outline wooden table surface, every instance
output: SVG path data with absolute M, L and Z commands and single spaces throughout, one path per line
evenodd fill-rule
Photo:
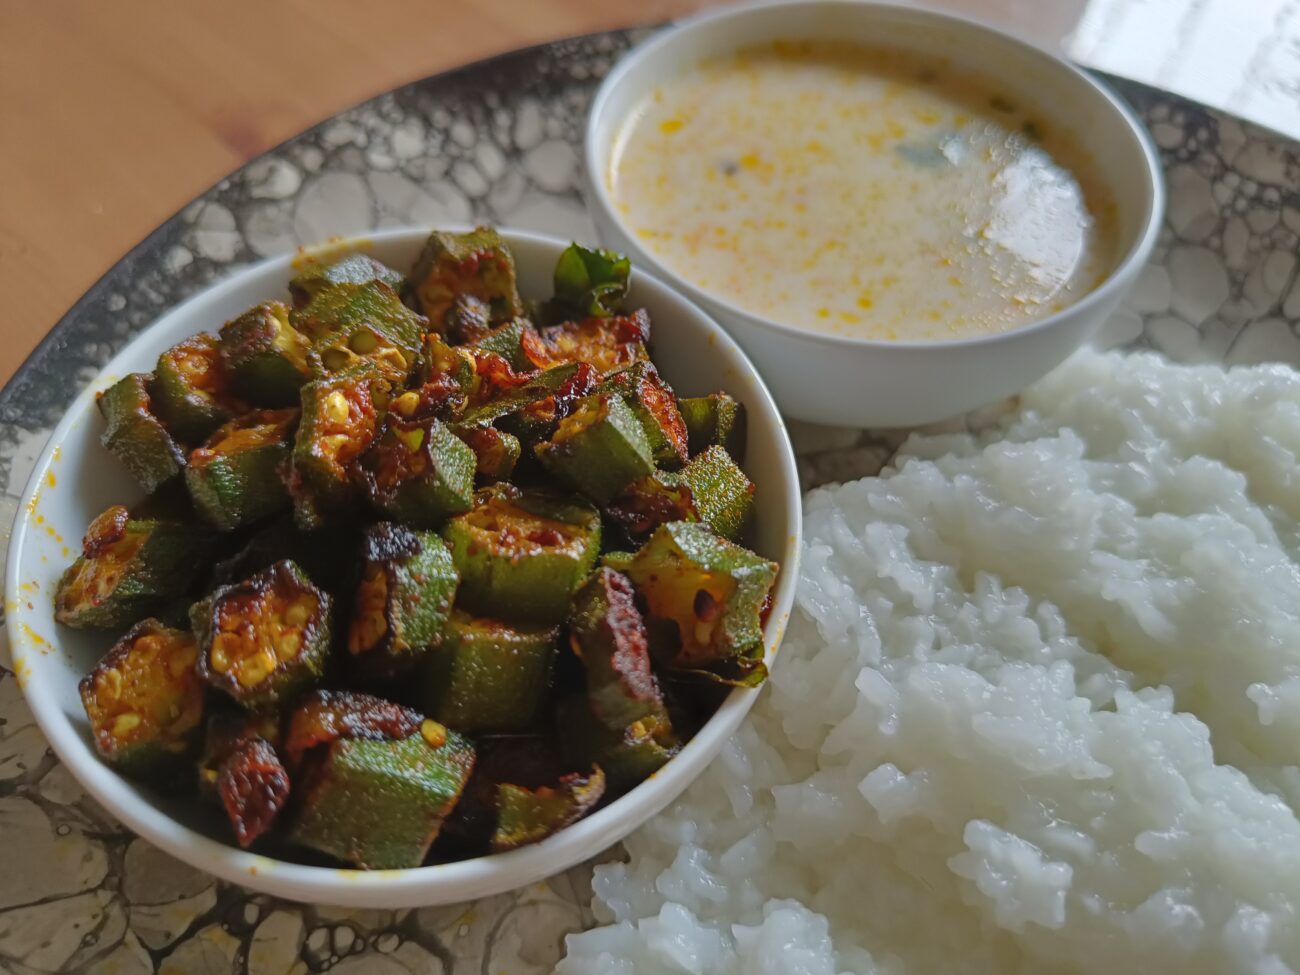
M 0 0 L 0 292 L 4 297 L 0 384 L 6 380 L 69 306 L 130 247 L 204 189 L 264 150 L 344 108 L 405 82 L 495 53 L 597 29 L 663 21 L 709 4 L 710 0 L 395 0 L 372 4 L 343 0 L 224 0 L 220 3 L 155 0 Z M 943 5 L 1005 23 L 1050 42 L 1059 40 L 1076 19 L 1083 0 L 949 0 Z

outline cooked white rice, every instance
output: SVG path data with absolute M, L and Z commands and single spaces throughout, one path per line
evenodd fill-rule
M 1300 609 L 1300 375 L 1286 368 L 1178 367 L 1150 357 L 1084 353 L 1034 387 L 996 435 L 913 438 L 883 475 L 811 493 L 806 501 L 806 549 L 797 606 L 773 678 L 743 729 L 680 802 L 627 841 L 631 862 L 598 869 L 596 911 L 606 926 L 570 938 L 562 973 L 964 973 L 1077 972 L 1280 973 L 1300 969 Z

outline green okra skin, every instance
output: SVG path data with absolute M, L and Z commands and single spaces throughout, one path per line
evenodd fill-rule
M 421 341 L 428 325 L 426 320 L 406 307 L 391 287 L 379 280 L 363 284 L 341 283 L 320 290 L 305 307 L 292 311 L 290 321 L 312 341 L 308 361 L 314 375 L 319 376 L 346 371 L 366 362 L 391 381 L 400 382 L 406 379 L 419 356 Z
M 704 524 L 693 522 L 671 522 L 656 529 L 628 566 L 627 574 L 644 600 L 649 622 L 674 625 L 678 642 L 666 662 L 671 667 L 687 669 L 702 668 L 722 659 L 763 654 L 762 613 L 779 567 L 747 549 L 717 536 Z
M 598 765 L 586 773 L 572 773 L 562 777 L 555 785 L 531 788 L 507 782 L 498 785 L 496 802 L 499 823 L 490 841 L 492 851 L 498 853 L 541 841 L 578 821 L 599 803 L 605 792 L 605 774 Z
M 642 425 L 621 397 L 611 392 L 583 398 L 570 415 L 561 420 L 553 436 L 535 447 L 536 455 L 548 471 L 598 504 L 608 503 L 629 485 L 654 471 L 655 467 L 649 442 Z
M 298 404 L 300 387 L 310 378 L 311 372 L 308 362 L 310 340 L 291 325 L 289 308 L 283 303 L 275 301 L 259 304 L 226 324 L 220 331 L 218 347 L 234 392 L 247 402 L 267 408 L 281 408 Z
M 491 483 L 509 480 L 520 458 L 522 449 L 519 439 L 511 434 L 490 426 L 483 425 L 467 426 L 463 424 L 452 424 L 451 429 L 475 454 L 475 473 L 480 482 Z
M 542 624 L 509 623 L 484 617 L 472 617 L 460 611 L 453 613 L 442 645 L 425 657 L 420 685 L 421 700 L 429 714 L 441 723 L 467 734 L 496 734 L 525 731 L 534 725 L 549 691 L 559 628 Z
M 480 491 L 473 510 L 449 520 L 443 532 L 462 580 L 457 605 L 471 613 L 498 618 L 556 624 L 566 619 L 572 593 L 580 586 L 600 555 L 601 519 L 595 508 L 537 492 L 522 492 L 512 488 L 491 488 Z
M 556 719 L 557 733 L 566 761 L 573 767 L 598 767 L 604 772 L 609 793 L 622 793 L 642 782 L 676 755 L 681 748 L 665 713 L 652 715 L 634 722 L 625 729 L 611 730 L 594 716 L 585 697 L 576 696 L 562 700 L 557 709 Z
M 687 430 L 689 451 L 692 456 L 701 453 L 711 445 L 721 445 L 739 463 L 743 463 L 746 443 L 746 413 L 744 405 L 725 392 L 715 392 L 706 396 L 678 399 L 678 406 Z
M 189 443 L 199 443 L 234 415 L 227 394 L 228 384 L 216 337 L 204 333 L 174 345 L 158 358 L 149 391 L 157 414 L 169 431 L 179 440 Z
M 447 314 L 459 296 L 468 295 L 487 303 L 490 310 L 489 317 L 492 322 L 506 321 L 520 315 L 524 310 L 517 291 L 514 258 L 495 229 L 479 227 L 468 233 L 432 232 L 410 276 L 409 284 L 416 306 L 440 332 L 443 328 Z
M 444 422 L 434 419 L 407 421 L 390 415 L 383 432 L 360 460 L 360 472 L 368 496 L 373 505 L 387 516 L 419 528 L 438 528 L 448 517 L 469 511 L 473 503 L 476 455 Z
M 415 531 L 390 521 L 369 526 L 361 544 L 362 568 L 348 634 L 348 648 L 352 661 L 371 679 L 387 680 L 409 672 L 433 649 L 443 643 L 459 578 L 449 550 L 437 533 Z
M 130 518 L 125 506 L 114 506 L 98 516 L 88 529 L 83 544 L 83 553 L 62 575 L 55 594 L 55 620 L 76 628 L 120 629 L 165 609 L 176 597 L 187 591 L 204 565 L 213 545 L 213 537 L 206 530 L 180 523 Z
M 80 682 L 79 690 L 97 752 L 105 762 L 127 776 L 160 782 L 189 767 L 201 736 L 205 698 L 203 686 L 195 671 L 195 643 L 189 631 L 166 627 L 155 619 L 145 619 L 133 626 Z
M 285 560 L 238 584 L 220 587 L 190 609 L 191 626 L 198 644 L 197 672 L 207 684 L 225 693 L 247 709 L 259 709 L 278 706 L 319 682 L 329 658 L 331 601 L 329 595 L 314 585 L 294 562 Z
M 353 254 L 339 260 L 323 263 L 313 261 L 303 268 L 289 283 L 289 289 L 296 307 L 304 307 L 322 291 L 339 284 L 364 285 L 379 281 L 400 294 L 405 280 L 399 272 L 364 254 Z
M 682 472 L 681 479 L 689 488 L 699 520 L 707 524 L 718 534 L 734 542 L 741 537 L 753 514 L 755 487 L 723 446 L 714 444 L 708 447 L 693 458 Z
M 185 472 L 185 480 L 195 508 L 209 524 L 222 531 L 229 531 L 289 508 L 291 501 L 285 481 L 292 448 L 294 427 L 299 416 L 296 408 L 276 411 L 256 411 L 245 414 L 218 429 L 205 444 L 191 453 Z
M 296 522 L 301 529 L 312 530 L 321 527 L 327 519 L 348 513 L 354 506 L 359 492 L 350 472 L 352 463 L 376 437 L 381 408 L 386 404 L 389 384 L 372 365 L 363 363 L 354 368 L 307 383 L 300 389 L 301 416 L 292 453 L 289 484 Z
M 147 493 L 151 493 L 181 473 L 185 463 L 185 454 L 154 411 L 149 389 L 152 377 L 146 374 L 135 373 L 122 378 L 98 396 L 97 405 L 107 424 L 100 441 L 123 465 Z
M 615 392 L 621 396 L 644 427 L 655 463 L 666 469 L 677 469 L 688 461 L 688 432 L 672 390 L 659 374 L 653 363 L 647 360 L 612 374 L 604 380 L 599 388 L 600 392 Z
M 609 728 L 619 730 L 644 717 L 662 712 L 665 706 L 658 684 L 652 672 L 646 628 L 636 604 L 633 586 L 626 576 L 607 567 L 597 569 L 575 595 L 569 621 L 570 644 L 583 665 L 592 713 Z
M 611 569 L 617 572 L 625 574 L 635 556 L 635 552 L 623 550 L 612 550 L 601 554 L 599 566 Z
M 295 788 L 297 807 L 288 835 L 292 841 L 365 869 L 406 869 L 420 866 L 448 815 L 452 812 L 472 771 L 475 757 L 474 745 L 460 734 L 425 720 L 417 732 L 399 740 L 340 738 L 307 755 Z
M 467 343 L 470 347 L 500 355 L 514 370 L 521 371 L 532 369 L 532 364 L 524 353 L 523 342 L 524 336 L 533 332 L 532 327 L 525 318 L 514 318 L 486 332 Z

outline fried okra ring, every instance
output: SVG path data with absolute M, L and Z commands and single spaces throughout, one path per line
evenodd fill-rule
M 600 514 L 588 506 L 537 492 L 522 492 L 512 488 L 490 488 L 479 492 L 474 510 L 451 519 L 442 530 L 462 580 L 457 602 L 468 612 L 487 616 L 556 624 L 567 617 L 570 598 L 594 565 L 600 549 Z
M 80 683 L 80 696 L 90 722 L 93 741 L 101 758 L 125 775 L 158 780 L 183 769 L 192 756 L 200 736 L 204 707 L 204 688 L 194 668 L 197 654 L 194 638 L 187 631 L 168 628 L 155 619 L 145 619 L 130 629 Z
M 310 344 L 306 336 L 291 325 L 289 309 L 284 303 L 276 301 L 259 304 L 226 324 L 220 331 L 218 347 L 234 392 L 249 403 L 268 408 L 286 407 L 298 404 L 300 387 L 310 378 L 311 372 L 307 360 Z
M 744 405 L 725 392 L 715 392 L 703 397 L 678 399 L 678 406 L 687 430 L 689 451 L 692 456 L 700 453 L 712 445 L 723 446 L 738 463 L 743 463 L 746 443 L 746 414 Z
M 390 414 L 382 432 L 359 461 L 359 472 L 371 503 L 385 515 L 416 527 L 436 528 L 450 516 L 469 511 L 473 503 L 476 457 L 472 449 L 445 424 L 433 418 L 409 421 Z
M 150 389 L 152 400 L 159 417 L 174 436 L 187 443 L 199 443 L 235 414 L 229 396 L 229 384 L 216 337 L 205 333 L 183 341 L 166 350 L 158 359 Z
M 204 444 L 191 452 L 185 473 L 185 481 L 195 508 L 216 529 L 229 531 L 289 508 L 291 500 L 285 483 L 298 415 L 296 408 L 276 411 L 255 411 L 244 414 L 219 428 Z
M 325 669 L 330 647 L 330 597 L 311 582 L 294 563 L 285 559 L 239 584 L 221 587 L 191 608 L 191 624 L 199 645 L 198 672 L 204 681 L 249 709 L 277 706 L 318 682 Z
M 450 553 L 442 539 L 434 532 L 419 532 L 389 521 L 368 527 L 361 546 L 362 568 L 348 634 L 348 650 L 353 662 L 369 678 L 388 679 L 410 671 L 429 651 L 443 643 L 459 578 Z
M 98 396 L 96 405 L 107 423 L 100 442 L 127 470 L 147 493 L 151 493 L 181 473 L 185 463 L 185 453 L 157 415 L 149 389 L 153 377 L 147 374 L 135 373 L 122 378 Z
M 503 852 L 540 841 L 571 825 L 587 814 L 603 797 L 606 785 L 604 772 L 596 765 L 588 773 L 571 773 L 560 778 L 556 784 L 531 788 L 511 783 L 501 783 L 497 790 L 498 824 L 490 842 L 493 853 Z
M 560 421 L 553 435 L 535 447 L 536 456 L 551 473 L 601 506 L 613 499 L 629 485 L 655 470 L 651 447 L 643 426 L 621 397 L 613 393 L 603 393 L 581 399 L 571 414 Z
M 468 739 L 413 710 L 367 695 L 348 692 L 316 692 L 306 698 L 292 715 L 287 746 L 294 772 L 296 804 L 288 835 L 292 841 L 365 869 L 401 869 L 419 866 L 458 801 L 475 764 L 475 749 Z
M 91 523 L 83 540 L 83 553 L 62 575 L 55 593 L 55 619 L 75 628 L 119 629 L 157 612 L 188 589 L 203 566 L 211 544 L 211 536 L 203 530 L 173 522 L 131 518 L 126 506 L 111 506 Z
M 687 428 L 672 390 L 659 374 L 653 363 L 645 360 L 611 375 L 601 384 L 601 392 L 615 392 L 621 396 L 643 426 L 656 464 L 667 469 L 677 469 L 689 460 Z
M 485 226 L 466 233 L 435 232 L 431 234 L 411 274 L 410 285 L 416 305 L 437 330 L 443 330 L 448 314 L 459 296 L 471 296 L 489 305 L 489 320 L 495 322 L 505 321 L 520 315 L 523 309 L 517 290 L 514 258 L 496 231 Z
M 382 282 L 396 292 L 400 292 L 405 279 L 399 272 L 364 254 L 353 254 L 336 261 L 308 263 L 289 283 L 289 290 L 296 307 L 304 307 L 320 292 L 333 286 L 341 284 L 365 285 L 374 282 Z
M 595 717 L 611 729 L 623 729 L 636 720 L 664 711 L 664 701 L 652 671 L 646 627 L 635 602 L 635 591 L 627 577 L 607 567 L 596 570 L 575 596 L 569 622 L 570 647 L 583 663 L 591 709 Z

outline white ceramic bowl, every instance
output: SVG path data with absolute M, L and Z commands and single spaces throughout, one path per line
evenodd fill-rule
M 95 394 L 126 373 L 151 370 L 159 353 L 181 339 L 219 326 L 255 302 L 284 296 L 293 271 L 289 255 L 250 267 L 175 308 L 131 342 L 75 400 L 37 461 L 14 527 L 7 567 L 6 591 L 7 623 L 15 669 L 34 715 L 60 758 L 87 791 L 131 829 L 174 856 L 222 878 L 278 896 L 317 903 L 393 908 L 440 904 L 484 896 L 531 883 L 566 868 L 610 846 L 671 801 L 703 770 L 754 703 L 755 691 L 735 690 L 675 759 L 630 793 L 544 842 L 504 854 L 418 869 L 373 872 L 315 867 L 273 860 L 234 847 L 219 814 L 192 800 L 174 800 L 125 780 L 98 760 L 76 685 L 111 642 L 108 634 L 68 629 L 53 622 L 53 591 L 90 518 L 113 503 L 134 501 L 142 493 L 99 443 L 102 422 L 95 406 Z M 698 395 L 724 387 L 746 405 L 749 421 L 745 469 L 757 486 L 755 549 L 782 565 L 765 634 L 769 659 L 779 643 L 789 615 L 797 577 L 801 520 L 800 495 L 792 449 L 773 401 L 752 366 L 734 342 L 697 307 L 649 275 L 633 271 L 631 300 L 651 312 L 654 360 L 681 395 Z M 553 263 L 567 242 L 529 233 L 503 232 L 517 259 L 521 291 L 527 295 L 549 295 Z M 330 248 L 337 251 L 362 250 L 401 270 L 411 266 L 428 231 L 395 230 Z
M 965 412 L 1014 393 L 1050 370 L 1086 341 L 1115 309 L 1150 255 L 1162 217 L 1164 194 L 1158 157 L 1142 125 L 1118 97 L 1096 79 L 1031 44 L 969 20 L 919 9 L 847 0 L 791 0 L 706 13 L 680 23 L 634 49 L 607 75 L 592 104 L 585 135 L 586 200 L 604 244 L 622 251 L 712 312 L 755 362 L 785 415 L 807 421 L 852 426 L 886 427 L 919 425 Z M 1117 203 L 1118 260 L 1104 283 L 1073 305 L 1038 322 L 988 337 L 928 343 L 865 340 L 804 330 L 742 310 L 720 295 L 697 287 L 659 261 L 624 224 L 609 195 L 609 160 L 619 129 L 646 93 L 706 58 L 769 40 L 829 40 L 861 42 L 942 56 L 994 80 L 1017 101 L 1068 127 L 1094 157 L 1097 171 Z

